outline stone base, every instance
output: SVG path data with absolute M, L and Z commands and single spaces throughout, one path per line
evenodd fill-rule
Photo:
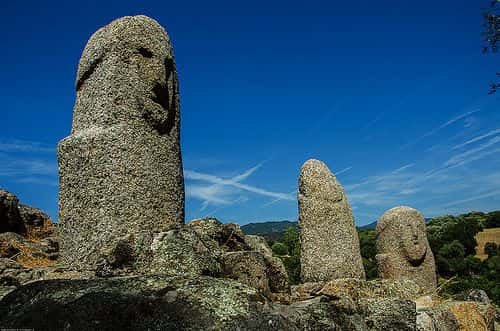
M 184 220 L 184 190 L 181 158 L 178 144 L 174 143 L 172 137 L 163 136 L 154 131 L 119 125 L 104 129 L 89 129 L 70 136 L 59 143 L 59 164 L 60 186 L 59 209 L 61 252 L 61 263 L 78 269 L 95 266 L 101 256 L 121 238 L 128 237 L 134 252 L 134 265 L 141 266 L 149 257 L 149 250 L 154 234 L 166 229 L 172 224 L 182 224 Z

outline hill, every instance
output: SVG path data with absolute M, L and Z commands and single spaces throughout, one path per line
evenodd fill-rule
M 275 241 L 281 238 L 285 230 L 290 227 L 298 228 L 298 223 L 294 221 L 290 221 L 284 220 L 286 221 L 265 222 L 253 223 L 246 224 L 241 227 L 245 234 L 252 235 L 257 235 L 264 236 L 267 240 L 271 241 Z
M 241 227 L 245 234 L 252 235 L 258 235 L 263 236 L 267 239 L 271 241 L 275 241 L 280 239 L 286 229 L 291 226 L 298 229 L 298 223 L 295 221 L 275 221 L 273 222 L 259 222 L 246 224 Z M 358 226 L 358 230 L 368 230 L 375 229 L 377 222 L 372 222 L 372 223 L 359 227 Z

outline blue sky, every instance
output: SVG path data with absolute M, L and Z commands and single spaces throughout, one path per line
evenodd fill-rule
M 167 30 L 173 42 L 180 81 L 182 121 L 182 145 L 187 191 L 186 219 L 209 216 L 243 224 L 252 221 L 297 219 L 296 186 L 300 166 L 309 158 L 321 159 L 335 172 L 346 190 L 358 225 L 374 221 L 387 209 L 400 204 L 414 206 L 428 217 L 449 213 L 500 209 L 500 96 L 487 96 L 488 85 L 499 65 L 499 55 L 482 55 L 481 48 L 482 1 L 421 1 L 287 1 L 229 1 L 95 1 L 75 2 L 3 1 L 0 5 L 1 49 L 0 56 L 0 186 L 18 195 L 23 202 L 37 206 L 57 218 L 57 175 L 56 146 L 58 141 L 69 134 L 75 93 L 74 84 L 78 60 L 85 43 L 93 32 L 113 19 L 126 15 L 145 14 L 157 19 Z

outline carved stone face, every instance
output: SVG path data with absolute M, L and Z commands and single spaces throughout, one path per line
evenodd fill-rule
M 77 130 L 95 126 L 106 126 L 125 123 L 146 123 L 162 134 L 168 132 L 178 114 L 177 81 L 172 48 L 167 34 L 157 22 L 144 16 L 124 17 L 115 21 L 96 32 L 89 40 L 81 57 L 76 85 L 77 99 L 75 106 L 73 129 Z
M 416 265 L 420 264 L 424 260 L 427 250 L 427 245 L 425 229 L 425 225 L 420 221 L 416 219 L 412 218 L 407 218 L 402 220 L 400 225 L 402 250 L 407 259 L 411 264 Z

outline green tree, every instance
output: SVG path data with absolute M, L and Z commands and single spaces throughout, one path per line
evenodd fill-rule
M 495 211 L 487 214 L 486 219 L 484 223 L 484 228 L 493 228 L 500 227 L 500 211 Z
M 465 251 L 464 247 L 459 241 L 455 240 L 450 243 L 442 246 L 438 253 L 437 260 L 438 270 L 440 274 L 447 276 L 452 276 L 460 274 L 465 270 L 465 261 L 464 263 Z
M 496 255 L 498 255 L 498 248 L 499 248 L 496 243 L 491 242 L 487 242 L 484 247 L 484 253 L 490 258 Z
M 279 256 L 283 256 L 288 254 L 288 247 L 284 244 L 280 242 L 275 242 L 272 246 L 272 250 L 274 254 Z
M 289 255 L 293 255 L 300 254 L 300 240 L 299 233 L 296 228 L 292 227 L 288 227 L 285 231 L 282 238 L 281 242 L 288 247 L 288 253 Z
M 298 284 L 300 281 L 300 249 L 301 251 L 299 233 L 296 228 L 292 227 L 288 227 L 281 238 L 280 243 L 284 245 L 287 249 L 288 255 L 281 257 L 283 261 L 288 274 L 290 283 L 293 284 Z
M 360 250 L 365 271 L 367 279 L 374 279 L 378 277 L 377 263 L 375 258 L 376 254 L 376 230 L 359 230 L 358 234 L 360 242 Z

